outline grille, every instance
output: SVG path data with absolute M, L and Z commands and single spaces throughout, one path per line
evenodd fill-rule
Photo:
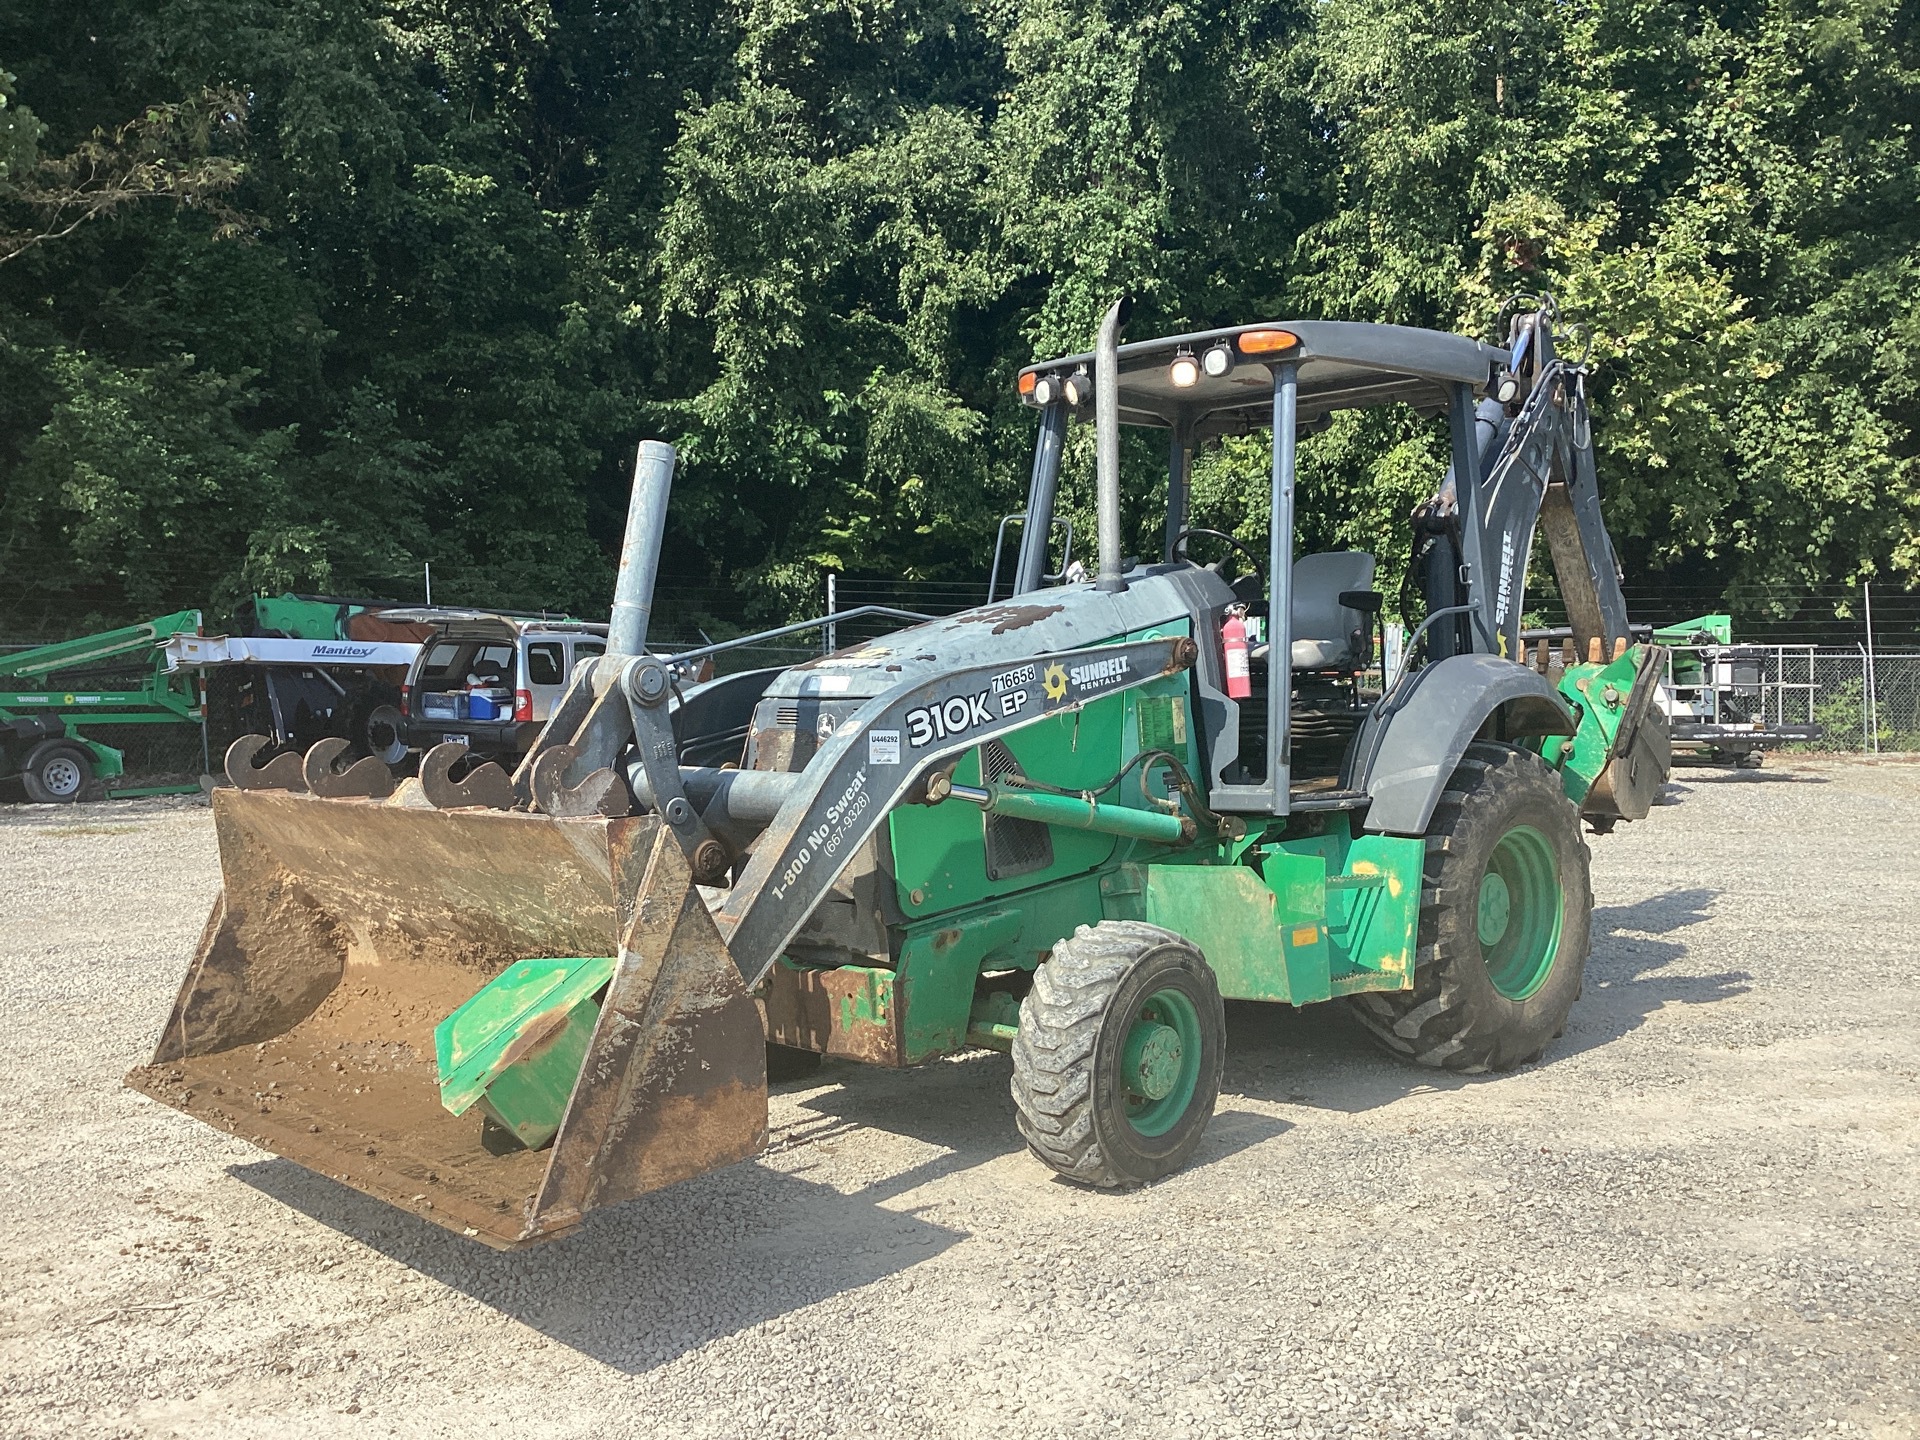
M 985 861 L 988 878 L 998 881 L 1047 869 L 1054 863 L 1050 827 L 1037 821 L 988 814 L 985 818 Z M 1018 763 L 1004 744 L 994 739 L 981 747 L 982 780 L 989 783 L 1004 777 L 1023 774 Z

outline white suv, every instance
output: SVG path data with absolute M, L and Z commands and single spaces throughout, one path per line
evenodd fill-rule
M 420 751 L 445 742 L 469 746 L 477 756 L 499 760 L 510 767 L 527 751 L 561 695 L 576 663 L 605 652 L 607 625 L 582 622 L 541 620 L 477 611 L 422 611 L 416 616 L 441 632 L 423 645 L 403 688 L 397 743 Z

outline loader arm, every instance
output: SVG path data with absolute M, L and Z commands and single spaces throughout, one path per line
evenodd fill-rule
M 748 988 L 759 983 L 864 842 L 935 766 L 982 743 L 1101 697 L 1189 668 L 1198 654 L 1194 642 L 1183 636 L 1089 648 L 951 672 L 933 680 L 903 685 L 871 699 L 838 728 L 799 775 L 715 918 Z

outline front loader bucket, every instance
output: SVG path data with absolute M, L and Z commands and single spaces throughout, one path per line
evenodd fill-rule
M 218 791 L 213 797 L 224 884 L 152 1062 L 129 1073 L 128 1084 L 154 1098 L 359 1190 L 502 1249 L 573 1228 L 585 1212 L 758 1154 L 766 1140 L 765 1032 L 758 1012 L 692 881 L 679 846 L 655 817 L 559 819 L 497 810 L 452 810 L 271 791 Z M 577 1075 L 549 1149 L 524 1149 L 475 1107 L 456 1117 L 443 1106 L 434 1031 L 513 962 L 539 957 L 615 957 Z M 543 1045 L 537 1025 L 519 1049 Z

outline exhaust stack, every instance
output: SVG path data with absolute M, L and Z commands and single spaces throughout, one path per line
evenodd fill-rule
M 1096 589 L 1115 593 L 1127 589 L 1123 574 L 1119 479 L 1118 338 L 1133 306 L 1130 297 L 1123 297 L 1110 307 L 1100 327 L 1095 359 L 1096 461 L 1098 565 Z
M 644 654 L 656 584 L 671 485 L 677 456 L 671 444 L 649 439 L 639 445 L 610 622 L 607 653 L 611 658 Z

